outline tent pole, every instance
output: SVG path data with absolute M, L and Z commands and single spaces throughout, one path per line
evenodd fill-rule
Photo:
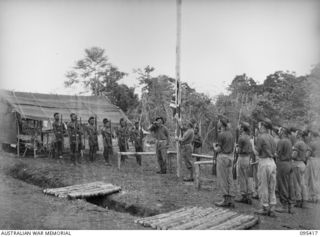
M 17 112 L 15 112 L 16 116 L 17 131 L 17 155 L 19 159 L 20 156 L 20 134 L 19 123 L 17 115 Z

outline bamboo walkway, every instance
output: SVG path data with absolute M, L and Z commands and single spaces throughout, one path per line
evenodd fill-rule
M 239 230 L 248 229 L 255 225 L 259 222 L 259 218 L 251 215 L 245 215 L 226 209 L 212 207 L 214 208 L 192 207 L 186 207 L 171 212 L 160 214 L 155 216 L 138 219 L 134 222 L 144 226 L 154 228 L 152 229 L 167 230 L 189 230 L 187 229 L 196 230 Z
M 42 191 L 46 194 L 52 195 L 63 198 L 68 198 L 72 199 L 81 198 L 87 198 L 102 195 L 106 195 L 111 194 L 117 192 L 118 192 L 122 189 L 120 187 L 110 184 L 102 182 L 94 182 L 90 183 L 82 184 L 58 188 L 48 189 Z

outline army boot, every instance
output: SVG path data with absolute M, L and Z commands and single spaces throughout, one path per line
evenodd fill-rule
M 229 207 L 234 208 L 235 208 L 235 204 L 234 197 L 232 196 L 227 196 L 227 200 Z
M 223 200 L 219 202 L 215 202 L 215 205 L 219 207 L 229 207 L 229 204 L 227 198 L 228 200 L 227 195 L 224 195 L 223 198 Z
M 269 213 L 268 207 L 263 206 L 262 208 L 254 212 L 255 214 L 267 216 Z
M 276 205 L 270 205 L 269 211 L 268 212 L 268 216 L 272 217 L 276 217 L 275 206 Z
M 295 211 L 293 210 L 294 206 L 292 203 L 289 203 L 288 208 L 288 213 L 293 214 L 295 214 Z
M 275 211 L 279 213 L 289 213 L 289 207 L 285 204 L 281 204 L 281 206 L 276 208 Z
M 244 193 L 240 199 L 235 199 L 235 202 L 242 203 L 248 204 L 247 203 L 247 197 Z

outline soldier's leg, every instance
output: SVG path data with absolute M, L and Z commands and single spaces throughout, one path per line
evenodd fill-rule
M 119 147 L 120 152 L 126 152 L 127 150 L 126 144 L 120 144 Z M 121 155 L 121 161 L 124 162 L 127 157 L 125 156 L 127 155 Z
M 167 157 L 167 149 L 165 145 L 163 144 L 162 143 L 160 151 L 162 162 L 162 173 L 166 173 L 167 169 L 167 163 L 166 165 Z
M 219 154 L 217 158 L 217 182 L 221 193 L 223 197 L 223 200 L 220 202 L 215 203 L 215 205 L 223 207 L 225 207 L 229 206 L 229 199 L 228 180 L 228 173 L 229 173 L 227 168 L 229 163 L 228 157 L 222 154 Z
M 76 152 L 76 160 L 80 165 L 81 161 L 81 144 L 78 144 L 78 150 Z
M 295 193 L 296 207 L 300 207 L 301 201 L 302 203 L 301 188 L 301 182 L 300 171 L 298 166 L 296 162 L 295 163 L 293 169 L 293 181 Z
M 58 144 L 58 154 L 60 159 L 62 159 L 63 153 L 63 141 L 59 141 Z
M 71 143 L 70 146 L 70 155 L 71 161 L 74 165 L 76 161 L 75 160 L 76 146 L 76 144 L 75 143 Z
M 262 207 L 262 209 L 256 212 L 256 214 L 267 215 L 268 215 L 269 211 L 269 201 L 268 178 L 267 171 L 268 165 L 267 167 L 266 159 L 260 159 L 258 167 L 258 173 L 257 171 L 258 179 L 258 191 L 260 200 Z
M 191 162 L 192 156 L 192 149 L 191 145 L 186 145 L 188 146 L 182 146 L 181 149 L 181 154 L 184 161 L 186 167 L 189 172 L 189 178 L 185 178 L 184 181 L 193 181 L 193 167 Z
M 136 155 L 136 159 L 137 163 L 141 166 L 141 155 Z M 141 147 L 138 146 L 136 147 L 135 148 L 136 152 L 143 152 L 143 148 L 140 146 Z
M 269 213 L 270 216 L 275 216 L 276 197 L 275 190 L 276 192 L 276 165 L 273 159 L 268 159 L 268 184 L 269 200 L 269 204 L 270 208 Z
M 306 166 L 304 162 L 301 162 L 300 167 L 301 183 L 302 199 L 302 206 L 307 199 L 308 199 L 307 190 L 305 179 L 305 174 Z

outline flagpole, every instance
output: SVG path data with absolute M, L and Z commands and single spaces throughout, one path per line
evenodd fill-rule
M 180 109 L 181 99 L 180 76 L 180 58 L 181 30 L 181 8 L 182 0 L 177 0 L 177 24 L 176 53 L 176 94 L 175 99 L 178 116 L 179 121 L 181 117 Z M 176 144 L 177 156 L 177 177 L 181 177 L 181 159 L 180 148 L 180 144 L 177 140 Z M 180 133 L 179 124 L 177 120 L 176 125 L 176 129 L 175 133 L 178 137 Z

